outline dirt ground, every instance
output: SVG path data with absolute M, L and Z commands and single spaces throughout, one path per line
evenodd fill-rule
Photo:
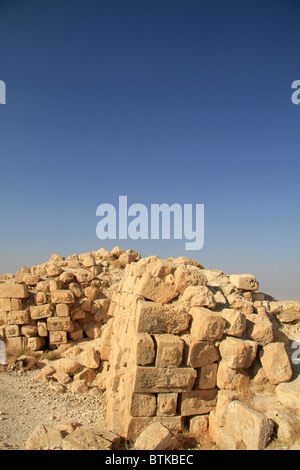
M 105 398 L 104 393 L 94 397 L 88 393 L 78 394 L 73 394 L 68 390 L 64 393 L 59 393 L 49 388 L 48 384 L 37 382 L 33 379 L 37 370 L 22 371 L 14 370 L 7 371 L 0 368 L 0 450 L 24 450 L 29 437 L 36 427 L 41 424 L 54 424 L 59 422 L 72 421 L 86 425 L 104 425 Z M 218 450 L 206 432 L 201 442 L 194 446 L 194 441 L 188 436 L 183 436 L 183 449 L 195 447 L 202 450 Z M 267 447 L 267 450 L 275 450 L 300 449 L 300 441 L 291 447 L 286 443 L 273 439 Z
M 104 401 L 104 397 L 100 395 L 96 397 L 92 396 L 87 393 L 83 394 L 73 394 L 67 390 L 64 394 L 51 390 L 46 384 L 34 382 L 33 377 L 36 371 L 30 371 L 26 372 L 20 371 L 0 371 L 0 450 L 24 450 L 26 442 L 30 435 L 38 424 L 48 424 L 61 421 L 74 421 L 84 424 L 103 424 Z

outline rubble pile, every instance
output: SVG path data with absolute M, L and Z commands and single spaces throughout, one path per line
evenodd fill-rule
M 300 301 L 278 301 L 271 296 L 258 291 L 259 286 L 254 274 L 225 274 L 220 270 L 205 269 L 198 262 L 182 257 L 165 260 L 157 256 L 143 258 L 134 250 L 123 251 L 116 246 L 110 253 L 103 249 L 66 258 L 53 254 L 47 263 L 31 268 L 22 268 L 14 275 L 5 275 L 0 277 L 0 336 L 9 347 L 37 351 L 56 348 L 60 355 L 59 359 L 47 363 L 36 375 L 36 380 L 48 381 L 52 388 L 62 392 L 68 388 L 74 393 L 100 390 L 105 393 L 107 430 L 130 441 L 136 441 L 136 448 L 169 449 L 177 447 L 179 433 L 186 432 L 197 437 L 207 432 L 218 447 L 228 449 L 264 449 L 275 435 L 284 441 L 293 442 L 295 433 L 299 432 L 300 391 L 299 362 L 294 346 L 300 343 Z

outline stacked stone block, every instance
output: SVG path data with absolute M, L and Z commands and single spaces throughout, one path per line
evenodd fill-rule
M 125 252 L 117 247 L 114 251 L 110 253 L 103 249 L 90 253 L 70 255 L 67 259 L 57 255 L 52 255 L 49 261 L 41 265 L 30 268 L 23 267 L 13 275 L 3 275 L 0 279 L 0 337 L 6 340 L 7 348 L 17 350 L 23 349 L 40 350 L 44 348 L 55 348 L 62 344 L 87 338 L 95 338 L 100 336 L 102 328 L 108 319 L 107 314 L 109 306 L 110 290 L 119 279 L 118 273 L 122 272 L 127 262 L 140 258 L 138 253 L 131 250 Z

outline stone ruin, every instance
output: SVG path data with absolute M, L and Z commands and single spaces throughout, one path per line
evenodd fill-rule
M 124 251 L 116 247 L 110 253 L 103 249 L 94 252 L 66 258 L 53 254 L 48 262 L 30 269 L 24 267 L 14 275 L 5 275 L 0 278 L 0 334 L 10 348 L 26 348 L 33 351 L 58 348 L 74 364 L 74 347 L 81 354 L 72 373 L 65 359 L 59 359 L 65 375 L 72 376 L 74 391 L 84 391 L 96 386 L 106 391 L 106 425 L 108 430 L 131 441 L 150 440 L 144 434 L 153 427 L 154 435 L 159 435 L 157 425 L 167 430 L 168 446 L 185 429 L 196 435 L 208 429 L 212 439 L 220 448 L 235 449 L 264 449 L 272 438 L 274 427 L 281 428 L 282 438 L 291 439 L 292 431 L 299 421 L 300 399 L 299 369 L 291 359 L 293 353 L 292 344 L 300 338 L 300 301 L 279 301 L 268 295 L 258 292 L 258 283 L 252 274 L 226 275 L 221 271 L 204 269 L 199 263 L 184 257 L 164 260 L 156 256 L 143 258 L 134 250 Z M 267 385 L 273 387 L 272 399 L 268 394 L 249 400 L 249 390 Z M 286 409 L 297 410 L 293 417 L 286 413 Z M 80 381 L 75 381 L 75 375 L 80 372 Z M 93 375 L 85 372 L 92 369 Z

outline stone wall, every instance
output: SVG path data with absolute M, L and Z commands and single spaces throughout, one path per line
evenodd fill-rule
M 148 425 L 158 421 L 176 434 L 184 428 L 195 428 L 215 408 L 219 391 L 242 392 L 247 389 L 251 378 L 256 377 L 257 381 L 266 379 L 275 384 L 291 380 L 292 371 L 285 346 L 280 339 L 277 316 L 290 322 L 300 319 L 300 302 L 277 302 L 266 294 L 257 293 L 258 283 L 253 275 L 237 275 L 225 276 L 222 271 L 205 270 L 201 265 L 185 258 L 173 259 L 166 261 L 154 256 L 139 261 L 126 267 L 124 276 L 112 298 L 108 314 L 114 318 L 108 322 L 105 346 L 109 354 L 109 370 L 106 383 L 107 395 L 107 425 L 109 429 L 131 440 L 135 440 Z
M 300 302 L 280 301 L 258 291 L 258 283 L 252 274 L 226 275 L 221 271 L 204 269 L 199 263 L 184 257 L 164 260 L 155 255 L 144 259 L 134 250 L 123 251 L 117 246 L 110 253 L 103 249 L 90 253 L 70 256 L 66 259 L 54 254 L 47 263 L 31 268 L 22 268 L 14 274 L 0 276 L 0 339 L 5 340 L 7 349 L 28 350 L 59 349 L 63 358 L 80 351 L 79 366 L 93 369 L 93 375 L 84 373 L 84 379 L 67 382 L 73 392 L 87 391 L 91 386 L 106 390 L 106 423 L 109 430 L 132 441 L 153 425 L 166 427 L 174 436 L 187 428 L 192 434 L 208 428 L 213 439 L 221 448 L 239 448 L 241 431 L 252 422 L 254 428 L 242 438 L 242 444 L 250 448 L 264 448 L 272 432 L 270 421 L 265 415 L 246 407 L 238 399 L 249 390 L 250 384 L 272 384 L 282 394 L 280 387 L 290 381 L 293 373 L 291 361 L 293 339 L 300 341 Z M 89 348 L 89 339 L 92 353 L 97 355 L 96 365 L 83 363 L 83 356 Z M 61 365 L 65 366 L 64 359 L 59 359 L 54 365 L 58 371 Z M 235 418 L 241 416 L 241 423 Z
M 4 275 L 0 277 L 0 336 L 6 340 L 8 349 L 28 349 L 33 351 L 48 348 L 55 348 L 62 344 L 87 338 L 96 338 L 100 336 L 102 329 L 108 318 L 107 313 L 109 308 L 111 292 L 120 278 L 126 264 L 140 258 L 139 254 L 130 249 L 127 253 L 117 247 L 110 253 L 103 249 L 90 253 L 70 255 L 67 259 L 58 255 L 52 255 L 48 262 L 31 268 L 23 267 L 14 274 Z

